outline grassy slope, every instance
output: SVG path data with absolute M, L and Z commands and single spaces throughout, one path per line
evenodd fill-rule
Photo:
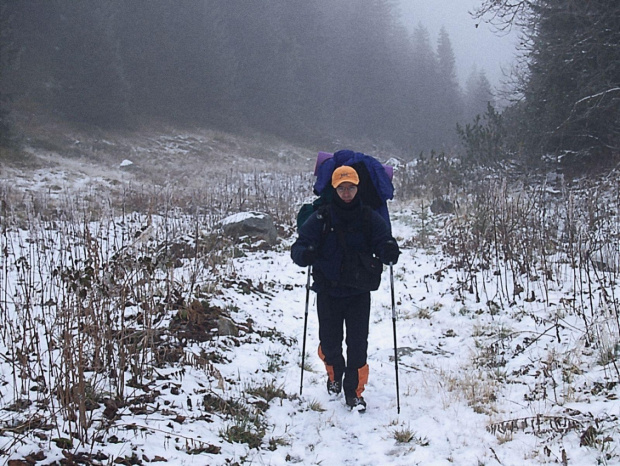
M 250 379 L 237 380 L 241 363 L 247 372 L 297 374 L 297 355 L 290 352 L 292 337 L 281 329 L 289 300 L 299 298 L 298 279 L 285 265 L 277 265 L 284 278 L 268 280 L 269 263 L 284 264 L 287 240 L 268 253 L 252 244 L 237 245 L 211 236 L 209 230 L 195 235 L 193 228 L 202 218 L 191 208 L 197 204 L 218 217 L 246 208 L 270 206 L 285 237 L 290 237 L 293 206 L 300 202 L 311 179 L 307 173 L 314 163 L 315 151 L 260 137 L 234 137 L 217 131 L 162 128 L 125 134 L 93 133 L 51 124 L 29 128 L 26 139 L 29 155 L 25 163 L 2 164 L 2 194 L 11 214 L 3 217 L 6 225 L 30 225 L 36 231 L 47 231 L 54 215 L 91 210 L 91 220 L 103 223 L 101 238 L 115 225 L 115 216 L 128 214 L 119 207 L 132 206 L 134 223 L 124 222 L 126 240 L 143 258 L 154 254 L 168 238 L 162 231 L 178 227 L 174 240 L 189 245 L 188 251 L 179 246 L 179 267 L 165 278 L 153 271 L 151 281 L 165 287 L 175 283 L 182 298 L 177 306 L 153 292 L 140 279 L 130 284 L 150 296 L 151 307 L 128 306 L 120 312 L 128 327 L 143 328 L 145 316 L 161 319 L 156 327 L 167 331 L 156 334 L 168 365 L 158 369 L 161 379 L 145 390 L 134 379 L 132 393 L 121 407 L 101 393 L 96 399 L 100 413 L 107 408 L 110 422 L 118 412 L 131 413 L 139 425 L 159 401 L 167 403 L 164 427 L 186 424 L 175 440 L 185 442 L 184 451 L 206 454 L 213 450 L 235 459 L 249 454 L 243 445 L 263 444 L 261 458 L 281 447 L 294 461 L 305 431 L 267 436 L 281 418 L 257 416 L 243 401 L 273 398 L 288 409 L 285 417 L 308 411 L 318 425 L 326 422 L 319 402 L 297 400 L 293 393 L 279 393 L 278 387 Z M 538 280 L 523 282 L 517 273 L 514 283 L 497 279 L 510 276 L 509 266 L 499 259 L 495 270 L 459 271 L 453 267 L 461 259 L 478 259 L 474 229 L 480 226 L 466 217 L 438 216 L 428 218 L 416 199 L 394 204 L 399 240 L 409 245 L 409 259 L 399 270 L 397 279 L 415 289 L 431 290 L 432 303 L 423 303 L 412 290 L 398 301 L 407 335 L 416 334 L 418 341 L 403 337 L 412 353 L 421 352 L 425 357 L 402 356 L 411 373 L 402 405 L 413 407 L 420 418 L 447 430 L 449 413 L 459 410 L 484 417 L 484 424 L 497 439 L 491 445 L 506 465 L 525 457 L 534 464 L 562 460 L 564 450 L 573 458 L 595 459 L 612 464 L 618 457 L 612 443 L 617 439 L 617 410 L 603 414 L 618 395 L 617 359 L 618 337 L 612 305 L 609 318 L 595 318 L 599 305 L 585 312 L 588 296 L 580 293 L 579 300 L 559 284 L 570 284 L 570 266 L 553 266 L 555 290 Z M 389 442 L 406 443 L 424 462 L 424 432 L 397 421 L 392 427 L 381 418 Z M 197 335 L 215 331 L 222 316 L 236 321 L 240 335 L 219 340 L 215 346 L 194 344 Z M 179 387 L 207 385 L 209 389 L 192 388 L 193 405 L 201 403 L 200 416 L 188 415 L 187 394 Z M 136 246 L 134 240 L 150 221 L 155 228 L 154 238 Z M 423 245 L 451 244 L 454 260 L 448 260 L 435 249 L 424 250 Z M 203 280 L 196 300 L 188 286 L 197 269 Z M 274 312 L 255 322 L 252 318 L 253 307 L 264 306 Z M 389 309 L 384 308 L 375 324 L 389 331 Z M 420 408 L 419 391 L 430 405 L 443 405 L 440 411 Z M 256 362 L 233 348 L 245 345 L 254 350 Z M 124 278 L 144 265 L 126 260 Z M 108 454 L 131 458 L 127 451 L 114 452 L 107 437 Z M 182 352 L 167 343 L 183 335 Z M 193 430 L 208 429 L 212 434 L 199 441 Z M 441 453 L 451 457 L 447 446 L 433 433 L 434 444 L 446 447 Z M 519 213 L 522 206 L 518 201 L 502 211 Z M 308 391 L 320 384 L 309 371 Z M 130 169 L 119 167 L 125 158 L 134 162 Z M 144 398 L 155 387 L 161 398 Z M 599 291 L 614 273 L 599 279 Z M 75 256 L 90 253 L 76 244 Z M 461 347 L 469 350 L 455 359 L 445 355 L 458 354 Z M 23 245 L 16 239 L 11 241 L 17 251 Z M 492 463 L 488 448 L 482 456 Z M 589 293 L 600 304 L 600 293 Z M 28 442 L 23 455 L 35 448 Z M 265 354 L 261 340 L 271 345 Z M 59 236 L 71 237 L 71 228 Z M 517 293 L 515 283 L 527 289 Z M 162 315 L 158 305 L 168 306 Z M 454 429 L 468 428 L 456 422 Z M 2 431 L 10 439 L 12 430 Z M 2 399 L 12 399 L 8 391 Z

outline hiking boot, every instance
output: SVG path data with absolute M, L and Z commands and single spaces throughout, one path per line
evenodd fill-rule
M 327 385 L 327 391 L 329 395 L 336 395 L 340 394 L 342 387 L 342 385 L 340 381 L 330 381 L 328 378 Z
M 360 412 L 365 412 L 366 408 L 366 403 L 363 397 L 347 397 L 346 400 L 346 405 L 352 410 L 354 410 Z

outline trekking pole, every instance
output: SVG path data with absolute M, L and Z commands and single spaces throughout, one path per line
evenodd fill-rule
M 301 372 L 300 393 L 301 397 L 303 390 L 303 380 L 305 360 L 306 337 L 307 329 L 308 318 L 309 300 L 310 293 L 311 275 L 311 266 L 308 266 L 307 272 L 306 297 L 305 308 L 304 325 L 303 338 L 302 351 Z
M 396 322 L 395 299 L 394 287 L 393 268 L 393 264 L 389 263 L 390 271 L 391 296 L 392 310 L 392 321 L 393 325 L 394 347 L 395 374 L 396 385 L 397 403 L 397 412 L 399 415 L 400 411 L 399 387 L 398 366 L 397 339 L 396 334 Z

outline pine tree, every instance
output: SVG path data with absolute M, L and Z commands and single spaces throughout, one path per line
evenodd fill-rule
M 413 151 L 437 149 L 450 142 L 451 121 L 458 112 L 453 54 L 447 33 L 443 30 L 435 51 L 422 25 L 411 38 L 397 21 L 392 0 L 276 0 L 258 3 L 245 0 L 184 0 L 182 7 L 168 0 L 85 0 L 78 2 L 31 0 L 24 2 L 0 2 L 18 11 L 8 29 L 1 24 L 1 33 L 10 30 L 20 55 L 20 68 L 3 67 L 14 86 L 20 103 L 87 125 L 127 127 L 136 119 L 158 118 L 170 121 L 213 125 L 235 130 L 249 127 L 293 138 L 318 141 L 348 140 L 390 142 Z M 6 42 L 3 34 L 2 51 L 4 56 Z M 4 96 L 5 88 L 0 81 L 0 91 Z
M 418 150 L 429 150 L 436 149 L 441 143 L 443 138 L 435 123 L 438 119 L 439 111 L 437 106 L 438 96 L 438 61 L 430 42 L 430 36 L 427 29 L 420 23 L 413 32 L 413 38 L 412 69 L 410 75 L 412 86 L 410 98 L 410 112 L 408 116 L 411 138 L 414 145 Z
M 484 70 L 479 70 L 474 67 L 466 82 L 465 99 L 465 121 L 469 121 L 476 118 L 478 115 L 482 115 L 486 113 L 489 105 L 495 107 L 494 97 L 491 85 Z
M 116 3 L 110 2 L 83 1 L 75 4 L 57 3 L 56 42 L 55 47 L 53 75 L 55 83 L 55 108 L 67 118 L 82 123 L 106 126 L 125 126 L 131 122 L 131 114 L 129 104 L 129 89 L 115 29 L 116 19 Z
M 438 67 L 438 85 L 440 86 L 437 105 L 438 106 L 439 118 L 438 125 L 446 136 L 450 135 L 453 137 L 447 138 L 446 143 L 452 143 L 456 142 L 456 134 L 455 130 L 456 124 L 463 118 L 463 104 L 461 92 L 457 79 L 455 62 L 455 58 L 450 39 L 446 29 L 442 27 L 439 34 L 437 49 Z
M 620 4 L 615 0 L 552 0 L 505 2 L 485 0 L 478 13 L 481 18 L 485 15 L 499 21 L 499 26 L 506 28 L 516 24 L 523 27 L 527 71 L 516 90 L 525 98 L 510 112 L 514 117 L 512 126 L 520 129 L 521 141 L 528 149 L 532 158 L 545 154 L 572 155 L 562 160 L 594 162 L 616 156 L 620 150 L 620 32 Z
M 13 141 L 13 130 L 11 120 L 9 105 L 9 96 L 2 90 L 6 72 L 7 69 L 13 65 L 16 59 L 16 46 L 14 42 L 14 32 L 12 29 L 12 16 L 14 13 L 11 9 L 9 4 L 1 2 L 0 7 L 0 150 L 9 147 Z
M 542 3 L 535 10 L 539 20 L 533 40 L 529 79 L 525 89 L 525 95 L 534 124 L 540 128 L 539 143 L 546 151 L 557 152 L 570 151 L 585 154 L 601 154 L 620 150 L 620 72 L 618 44 L 620 40 L 620 8 L 617 3 L 603 0 L 587 2 L 550 0 Z

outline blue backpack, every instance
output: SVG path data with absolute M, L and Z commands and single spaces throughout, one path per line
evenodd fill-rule
M 334 194 L 334 190 L 331 184 L 332 173 L 338 166 L 347 165 L 355 169 L 360 179 L 359 192 L 363 204 L 369 206 L 380 214 L 384 218 L 391 230 L 391 224 L 387 204 L 387 200 L 393 199 L 394 189 L 391 178 L 392 168 L 381 164 L 378 160 L 371 156 L 349 150 L 341 150 L 334 153 L 333 157 L 325 158 L 325 153 L 319 153 L 315 174 L 317 178 L 312 191 L 319 197 L 310 204 L 303 204 L 297 215 L 297 229 L 301 226 L 314 211 L 318 210 L 321 206 L 329 204 Z

